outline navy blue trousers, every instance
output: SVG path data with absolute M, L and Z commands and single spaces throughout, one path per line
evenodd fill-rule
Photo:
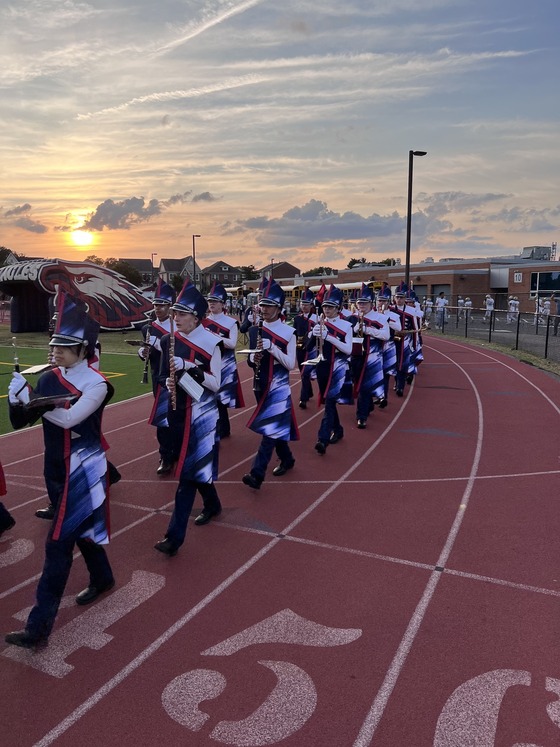
M 281 463 L 288 465 L 292 464 L 295 460 L 289 446 L 289 442 L 284 440 L 276 439 L 267 436 L 263 436 L 258 450 L 251 468 L 251 473 L 260 480 L 264 480 L 267 468 L 272 456 L 273 451 L 275 451 Z
M 113 573 L 103 546 L 96 544 L 90 540 L 79 538 L 76 533 L 63 540 L 52 540 L 52 527 L 46 539 L 44 568 L 36 590 L 36 602 L 29 615 L 26 626 L 27 631 L 34 637 L 46 638 L 50 635 L 67 582 L 72 565 L 75 545 L 77 545 L 85 561 L 90 577 L 88 584 L 102 589 L 113 582 Z
M 188 521 L 194 504 L 197 490 L 200 492 L 203 500 L 203 507 L 213 512 L 217 511 L 221 506 L 217 491 L 214 483 L 204 483 L 185 480 L 181 480 L 177 489 L 175 496 L 175 507 L 166 533 L 166 537 L 177 546 L 181 546 L 184 542 L 186 534 Z
M 318 433 L 318 440 L 328 445 L 332 433 L 339 436 L 343 435 L 343 429 L 341 425 L 337 409 L 337 405 L 336 398 L 326 398 L 324 413 Z

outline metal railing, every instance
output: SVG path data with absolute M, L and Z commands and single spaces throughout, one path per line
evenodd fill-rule
M 467 309 L 455 307 L 447 307 L 445 314 L 434 311 L 426 319 L 433 334 L 451 334 L 500 344 L 515 350 L 521 350 L 552 361 L 560 362 L 560 316 L 549 314 L 509 312 L 501 310 L 495 310 L 488 312 L 484 309 Z

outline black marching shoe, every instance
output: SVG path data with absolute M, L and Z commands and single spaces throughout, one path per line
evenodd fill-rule
M 414 378 L 412 374 L 409 374 L 406 379 L 407 384 L 411 385 L 413 381 L 413 377 Z
M 387 408 L 388 402 L 386 398 L 382 398 L 378 403 L 378 407 L 381 409 Z
M 282 476 L 294 467 L 295 463 L 295 459 L 290 463 L 282 463 L 282 462 L 278 465 L 272 470 L 272 474 L 277 477 Z
M 33 635 L 26 630 L 21 631 L 12 632 L 5 635 L 5 642 L 9 644 L 28 649 L 38 649 L 46 646 L 48 642 L 48 638 Z
M 322 441 L 319 440 L 315 445 L 315 447 L 314 447 L 318 454 L 322 455 L 326 454 L 327 444 Z
M 46 508 L 40 509 L 35 512 L 35 516 L 42 519 L 51 520 L 54 518 L 55 512 L 55 507 L 50 503 Z
M 162 459 L 160 462 L 156 472 L 157 475 L 166 475 L 170 474 L 173 468 L 173 464 Z
M 204 525 L 210 522 L 212 518 L 218 516 L 223 511 L 221 506 L 214 510 L 204 508 L 199 515 L 195 518 L 194 523 L 199 526 Z
M 102 594 L 112 589 L 115 585 L 115 581 L 114 580 L 101 587 L 90 585 L 76 596 L 75 600 L 78 605 L 86 605 L 94 601 Z
M 341 432 L 335 433 L 334 430 L 329 439 L 329 444 L 335 444 L 339 442 L 343 437 L 343 432 Z
M 256 490 L 260 489 L 263 480 L 259 478 L 252 473 L 248 473 L 242 476 L 242 482 L 246 485 Z
M 307 402 L 305 401 L 300 401 L 299 404 L 299 408 L 303 410 L 307 409 Z
M 16 522 L 15 521 L 12 516 L 8 514 L 6 518 L 4 520 L 0 525 L 0 536 L 6 531 L 8 531 L 13 528 Z
M 178 551 L 179 547 L 167 537 L 162 540 L 158 541 L 154 546 L 154 550 L 155 549 L 162 553 L 172 557 L 176 555 Z
M 403 391 L 402 389 L 396 389 L 396 393 L 398 397 L 403 397 L 404 392 Z
M 357 428 L 360 429 L 365 429 L 366 427 L 366 421 L 362 419 L 358 419 L 357 422 Z

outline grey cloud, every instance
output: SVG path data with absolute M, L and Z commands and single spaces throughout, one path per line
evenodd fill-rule
M 162 206 L 163 205 L 167 207 L 177 204 L 181 204 L 187 201 L 193 191 L 187 191 L 183 193 L 171 196 L 168 200 L 162 202 Z
M 14 221 L 13 225 L 14 225 L 24 230 L 34 233 L 42 234 L 48 232 L 48 227 L 32 219 L 27 216 L 23 216 Z
M 426 206 L 425 209 L 426 214 L 435 217 L 441 217 L 452 212 L 477 212 L 477 209 L 486 205 L 504 199 L 509 198 L 513 195 L 498 193 L 485 193 L 481 194 L 458 192 L 440 192 L 429 195 L 425 193 L 421 193 L 416 197 L 416 202 Z
M 259 216 L 243 221 L 238 221 L 237 226 L 256 233 L 256 240 L 259 245 L 279 248 L 292 246 L 309 247 L 324 242 L 365 239 L 376 237 L 403 236 L 407 220 L 396 212 L 384 216 L 375 213 L 366 217 L 353 212 L 339 213 L 329 210 L 326 203 L 313 199 L 302 206 L 296 206 L 285 212 L 281 218 L 270 218 L 266 216 Z M 451 229 L 451 224 L 446 221 L 440 221 L 420 211 L 414 215 L 414 229 L 416 237 L 421 237 Z M 229 227 L 224 232 L 229 234 L 234 231 Z
M 193 196 L 192 201 L 193 203 L 202 201 L 213 202 L 218 200 L 218 198 L 212 195 L 210 192 L 207 191 Z
M 5 217 L 10 217 L 20 215 L 29 212 L 31 209 L 31 205 L 28 203 L 21 205 L 14 208 L 5 212 Z
M 146 207 L 144 198 L 133 197 L 116 203 L 110 199 L 106 200 L 97 207 L 95 211 L 80 228 L 86 230 L 103 231 L 105 227 L 110 230 L 124 229 L 128 230 L 131 226 L 148 220 L 155 215 L 159 215 L 162 210 L 160 201 L 151 199 Z

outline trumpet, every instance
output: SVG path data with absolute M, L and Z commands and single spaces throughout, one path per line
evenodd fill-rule
M 316 356 L 303 362 L 302 365 L 314 365 L 325 360 L 323 353 L 323 346 L 324 342 L 323 335 L 323 331 L 325 327 L 325 319 L 324 314 L 320 314 L 318 322 L 320 326 L 321 333 L 317 340 L 316 347 Z

